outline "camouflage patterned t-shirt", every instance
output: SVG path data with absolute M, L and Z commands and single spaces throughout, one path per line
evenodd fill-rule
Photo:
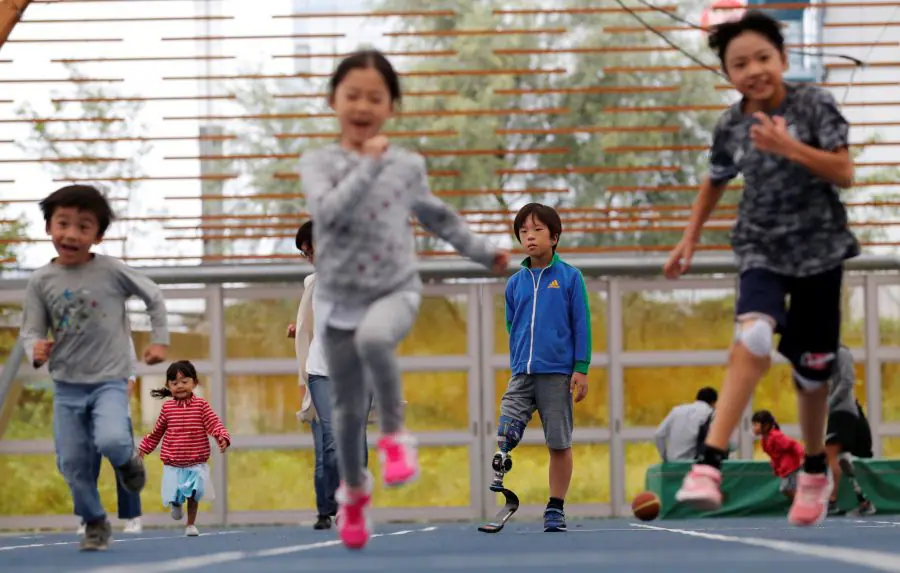
M 751 268 L 763 268 L 788 276 L 809 276 L 835 268 L 845 260 L 859 254 L 860 245 L 848 227 L 847 212 L 839 197 L 839 187 L 817 177 L 805 167 L 784 157 L 756 149 L 750 137 L 750 127 L 759 121 L 741 111 L 741 102 L 737 102 L 724 113 L 715 126 L 710 157 L 710 177 L 715 184 L 723 184 L 743 173 L 744 187 L 731 242 L 742 272 Z M 784 116 L 790 135 L 813 147 L 833 152 L 848 145 L 849 124 L 842 115 L 834 98 L 827 90 L 809 84 L 786 85 L 786 97 L 780 106 L 769 115 Z

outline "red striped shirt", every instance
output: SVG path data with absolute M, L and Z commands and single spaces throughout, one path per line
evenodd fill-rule
M 164 403 L 153 431 L 142 439 L 139 448 L 142 454 L 146 455 L 154 451 L 162 438 L 160 458 L 165 465 L 176 467 L 187 467 L 208 462 L 211 452 L 208 436 L 212 436 L 217 439 L 224 438 L 230 446 L 231 437 L 219 418 L 207 401 L 197 395 L 185 400 L 169 400 Z

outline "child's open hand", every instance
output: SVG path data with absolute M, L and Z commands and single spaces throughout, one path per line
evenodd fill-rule
M 228 440 L 223 437 L 218 437 L 217 440 L 218 445 L 220 450 L 220 452 L 224 453 L 227 449 L 229 447 L 229 443 Z
M 38 340 L 35 344 L 33 351 L 33 358 L 35 367 L 39 367 L 48 361 L 54 342 L 47 340 Z
M 492 267 L 492 271 L 496 274 L 501 275 L 505 273 L 508 269 L 510 254 L 508 250 L 503 249 L 497 252 L 494 256 Z
M 149 365 L 157 364 L 162 362 L 166 359 L 167 351 L 167 347 L 159 344 L 151 344 L 144 350 L 143 357 L 144 361 Z
M 588 388 L 587 375 L 577 372 L 572 375 L 570 383 L 570 392 L 574 395 L 575 403 L 582 401 L 586 396 L 588 392 Z

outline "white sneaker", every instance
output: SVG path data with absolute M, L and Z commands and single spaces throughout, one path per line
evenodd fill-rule
M 143 532 L 141 518 L 137 518 L 131 519 L 126 521 L 123 530 L 124 533 L 129 534 L 140 534 Z
M 86 526 L 83 522 L 77 529 L 77 535 L 80 536 L 84 536 L 86 528 Z
M 185 531 L 185 535 L 189 537 L 193 537 L 198 536 L 200 535 L 197 527 L 193 525 L 190 525 L 186 527 Z
M 178 521 L 183 518 L 183 507 L 179 505 L 173 505 L 170 514 L 173 520 Z

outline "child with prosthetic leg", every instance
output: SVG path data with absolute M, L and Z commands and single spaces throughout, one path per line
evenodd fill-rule
M 535 410 L 539 412 L 550 456 L 549 499 L 544 515 L 544 532 L 566 531 L 567 527 L 564 511 L 564 501 L 572 475 L 573 393 L 575 402 L 580 402 L 588 394 L 587 374 L 591 359 L 590 313 L 585 282 L 579 270 L 565 262 L 555 253 L 562 229 L 561 220 L 553 208 L 532 202 L 521 209 L 514 220 L 514 233 L 529 255 L 522 263 L 522 269 L 509 279 L 506 290 L 507 327 L 510 335 L 510 357 L 512 376 L 501 402 L 498 429 L 498 451 L 491 462 L 495 475 L 489 489 L 509 495 L 503 483 L 504 475 L 513 468 L 510 453 L 518 444 Z

